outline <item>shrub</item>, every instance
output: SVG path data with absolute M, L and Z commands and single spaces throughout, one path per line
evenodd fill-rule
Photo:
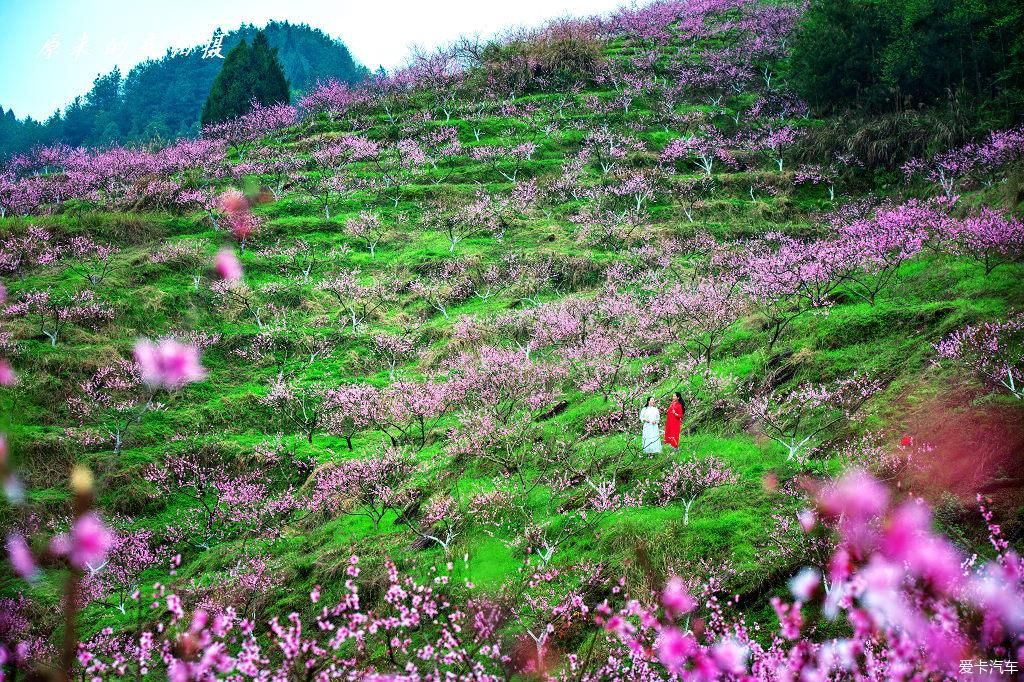
M 504 42 L 491 42 L 481 52 L 480 57 L 488 85 L 505 94 L 551 89 L 569 88 L 575 84 L 591 82 L 601 66 L 603 44 L 592 22 L 565 19 L 556 21 L 537 31 L 523 31 L 512 35 Z

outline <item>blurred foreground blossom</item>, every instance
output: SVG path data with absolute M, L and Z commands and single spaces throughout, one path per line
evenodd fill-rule
M 225 248 L 218 252 L 215 261 L 215 267 L 218 274 L 222 279 L 233 281 L 241 279 L 243 274 L 242 266 L 239 260 L 232 250 Z
M 66 556 L 72 565 L 80 569 L 101 565 L 105 561 L 108 550 L 113 542 L 114 536 L 95 512 L 88 512 L 77 519 L 72 526 L 70 533 L 57 535 L 51 540 L 50 549 L 53 554 L 60 556 Z
M 146 384 L 154 388 L 178 389 L 186 384 L 203 379 L 206 373 L 199 361 L 199 352 L 196 348 L 182 344 L 173 339 L 165 339 L 156 344 L 146 339 L 141 339 L 135 344 L 134 355 L 140 369 L 141 377 Z
M 27 543 L 23 536 L 16 532 L 8 537 L 6 545 L 8 556 L 12 567 L 17 575 L 23 579 L 31 581 L 37 576 L 38 570 Z
M 0 357 L 0 386 L 11 386 L 16 383 L 17 377 L 9 361 Z

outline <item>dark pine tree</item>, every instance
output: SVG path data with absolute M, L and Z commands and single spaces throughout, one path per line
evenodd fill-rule
M 277 48 L 271 47 L 264 31 L 258 31 L 254 38 L 250 50 L 250 58 L 253 68 L 253 72 L 257 77 L 254 83 L 254 89 L 253 98 L 265 105 L 280 103 L 289 103 L 290 99 L 289 85 L 280 62 Z
M 214 81 L 201 115 L 201 125 L 206 125 L 223 121 L 242 115 L 249 111 L 252 100 L 264 105 L 289 102 L 289 88 L 275 48 L 271 48 L 264 33 L 260 31 L 256 33 L 251 46 L 243 40 L 228 53 L 221 69 Z
M 204 126 L 233 118 L 243 114 L 248 110 L 252 76 L 250 61 L 250 47 L 244 39 L 229 51 L 220 70 L 213 83 L 201 113 L 201 122 Z

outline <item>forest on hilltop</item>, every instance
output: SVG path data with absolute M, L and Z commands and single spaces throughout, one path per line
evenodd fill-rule
M 0 674 L 12 679 L 191 680 L 917 680 L 1018 674 L 1024 654 L 1024 163 L 1022 13 L 1016 3 L 950 0 L 811 0 L 660 0 L 598 17 L 569 18 L 417 53 L 396 73 L 321 83 L 292 104 L 265 105 L 162 146 L 36 146 L 0 171 L 0 536 Z M 677 447 L 643 447 L 639 413 L 650 397 L 663 416 L 675 392 L 686 406 Z
M 187 52 L 169 51 L 162 58 L 146 60 L 123 75 L 118 68 L 96 78 L 90 91 L 44 121 L 17 119 L 13 110 L 4 111 L 0 105 L 0 159 L 6 159 L 40 145 L 98 146 L 114 144 L 166 143 L 180 137 L 197 137 L 200 131 L 200 112 L 223 61 L 219 58 L 203 58 L 202 47 Z M 306 25 L 271 21 L 263 29 L 247 24 L 225 33 L 221 51 L 225 56 L 242 40 L 250 42 L 260 30 L 278 54 L 292 89 L 299 93 L 309 92 L 321 81 L 335 80 L 351 84 L 357 83 L 370 73 L 365 67 L 356 63 L 342 42 Z

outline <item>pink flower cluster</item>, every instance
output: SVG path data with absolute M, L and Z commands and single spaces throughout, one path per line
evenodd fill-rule
M 940 358 L 970 369 L 983 381 L 992 386 L 1002 388 L 1018 399 L 1024 398 L 1024 314 L 1017 313 L 1004 320 L 999 320 L 966 326 L 953 332 L 933 346 Z
M 164 339 L 156 343 L 146 339 L 141 339 L 135 344 L 134 354 L 135 360 L 139 367 L 142 380 L 152 388 L 178 389 L 189 383 L 202 380 L 206 373 L 199 361 L 199 351 L 194 347 L 184 345 L 173 339 Z
M 928 180 L 939 184 L 948 198 L 952 198 L 956 192 L 958 183 L 970 182 L 990 184 L 995 172 L 1001 168 L 1024 157 L 1024 127 L 1000 131 L 991 131 L 985 140 L 978 142 L 971 142 L 963 146 L 942 152 L 929 159 L 912 159 L 902 167 L 908 181 L 918 176 L 922 176 Z

